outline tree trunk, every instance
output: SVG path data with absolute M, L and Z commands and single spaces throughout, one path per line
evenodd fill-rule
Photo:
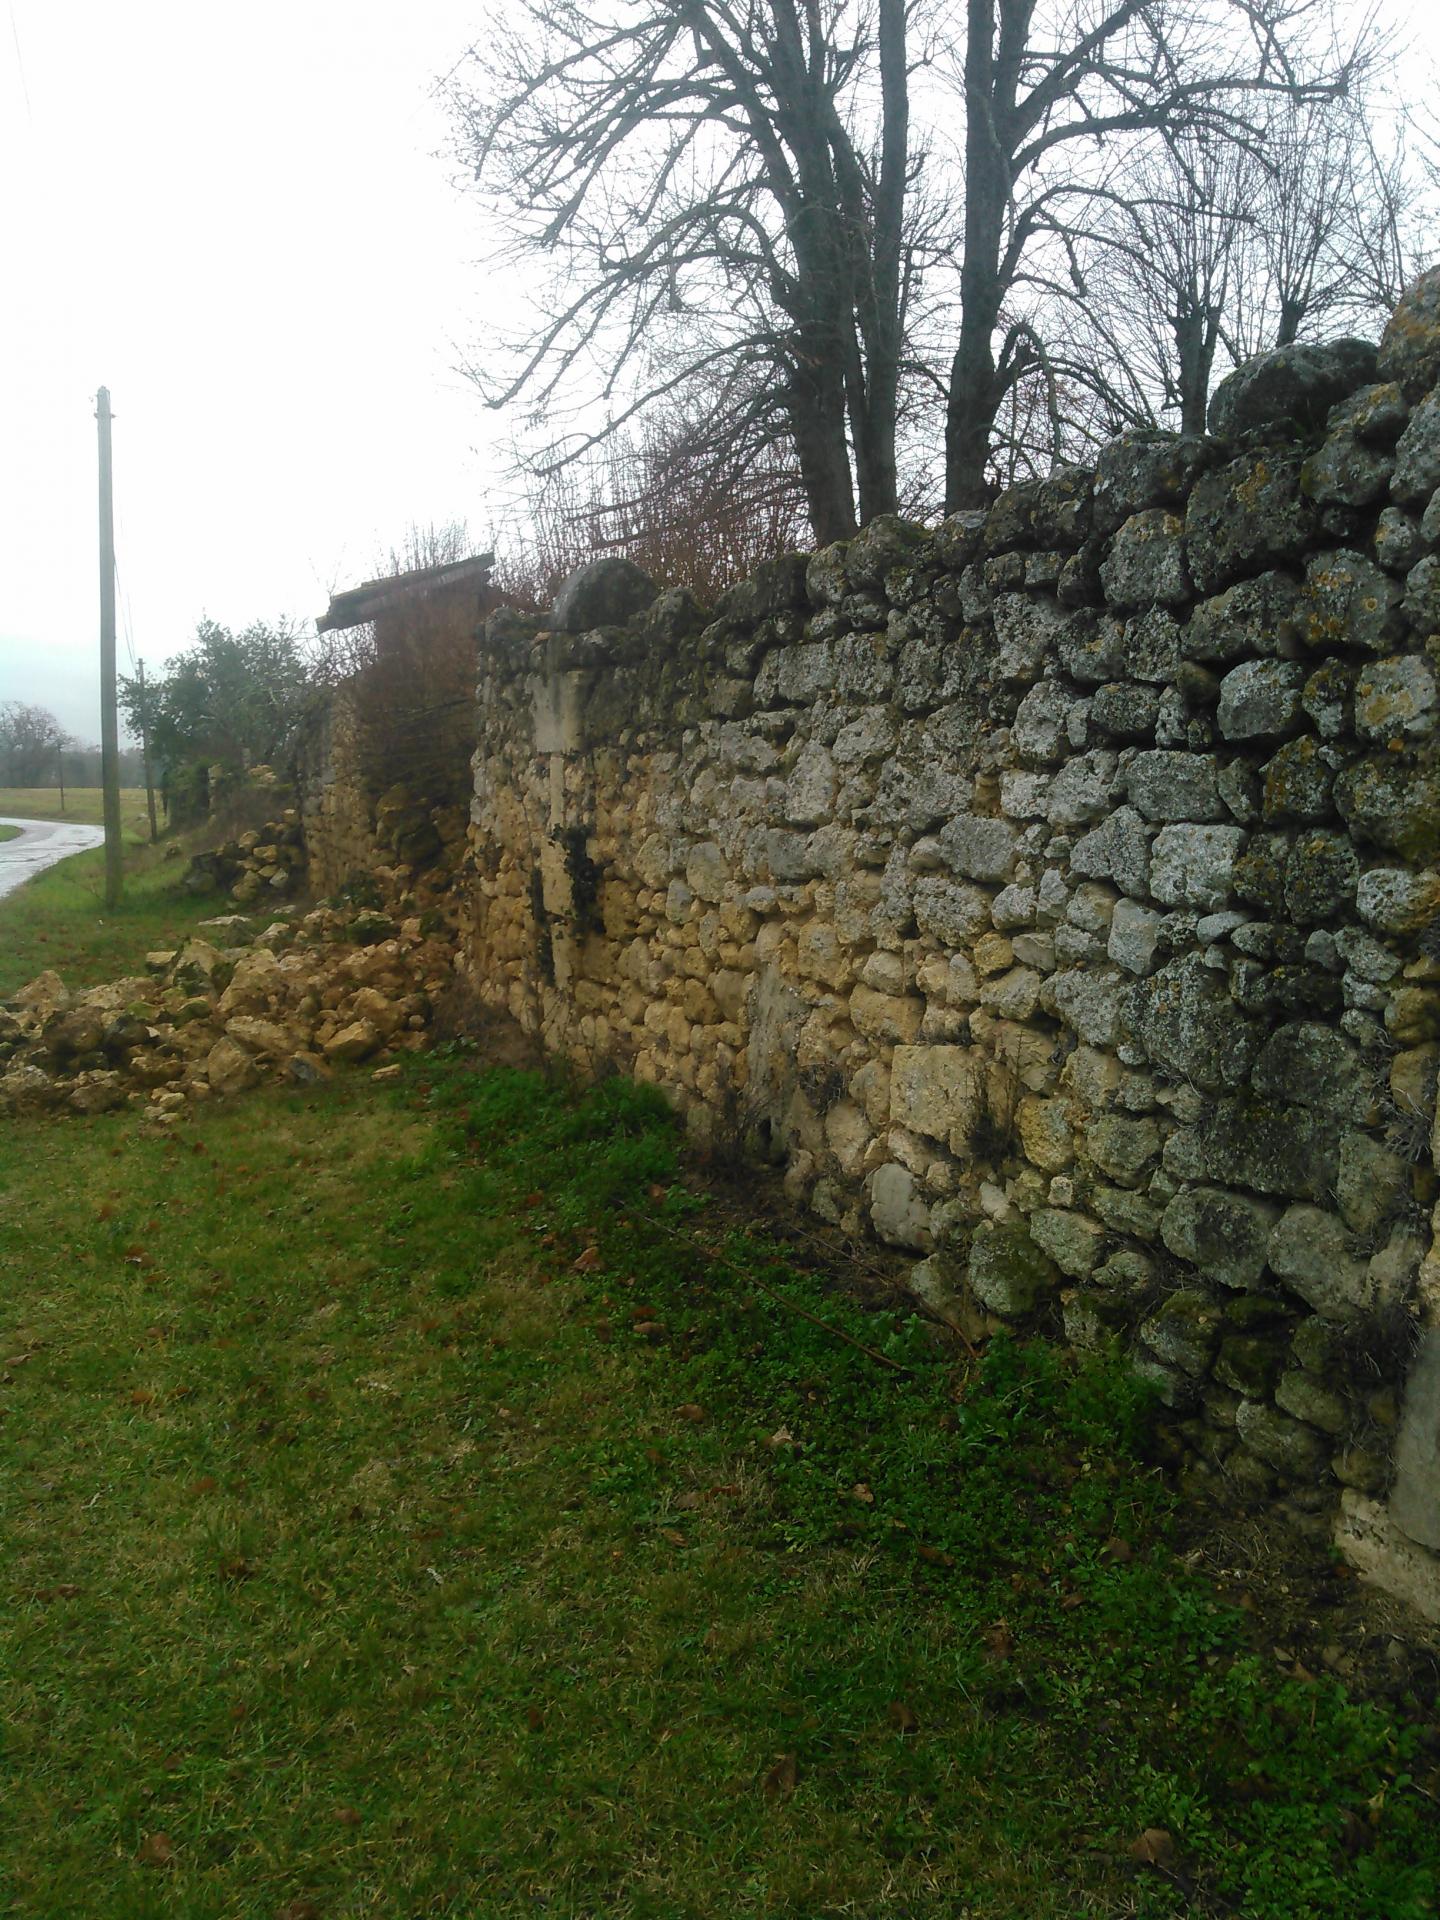
M 844 371 L 839 354 L 819 352 L 795 359 L 790 376 L 787 405 L 812 531 L 818 546 L 851 537 L 857 529 L 853 485 L 845 438 Z
M 898 508 L 896 431 L 903 328 L 901 274 L 904 251 L 904 213 L 909 161 L 909 114 L 905 0 L 879 0 L 878 41 L 882 98 L 881 158 L 872 214 L 873 224 L 867 274 L 858 309 L 864 349 L 863 403 L 852 412 L 861 523 Z
M 945 513 L 987 504 L 986 470 L 995 415 L 1001 399 L 993 347 L 1001 303 L 1000 264 L 1010 181 L 1004 146 L 996 123 L 1000 107 L 995 98 L 993 0 L 968 0 L 965 72 L 966 128 L 965 220 L 961 277 L 961 318 L 958 343 L 951 366 L 947 400 Z

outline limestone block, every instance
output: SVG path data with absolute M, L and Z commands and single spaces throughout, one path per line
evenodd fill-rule
M 1387 654 L 1402 631 L 1400 584 L 1364 554 L 1347 549 L 1313 555 L 1309 560 L 1296 612 L 1299 634 L 1311 648 L 1328 654 L 1349 646 L 1371 654 Z
M 1193 1377 L 1203 1377 L 1209 1372 L 1211 1360 L 1219 1341 L 1223 1320 L 1219 1305 L 1207 1294 L 1197 1288 L 1182 1288 L 1170 1295 L 1158 1310 L 1143 1322 L 1138 1336 L 1163 1363 Z
M 1065 828 L 1084 826 L 1103 818 L 1109 810 L 1116 786 L 1117 756 L 1109 749 L 1094 749 L 1068 759 L 1052 779 L 1046 817 L 1051 826 Z
M 1163 1139 L 1159 1125 L 1150 1117 L 1135 1118 L 1109 1113 L 1094 1119 L 1085 1131 L 1085 1148 L 1088 1159 L 1119 1186 L 1138 1186 L 1160 1155 Z
M 965 1151 L 984 1107 L 984 1082 L 979 1062 L 970 1048 L 952 1045 L 900 1045 L 895 1048 L 890 1075 L 890 1118 L 892 1123 L 930 1139 L 946 1141 L 957 1154 Z
M 985 882 L 1002 883 L 1009 879 L 1015 864 L 1019 836 L 1015 828 L 1005 819 L 961 814 L 950 821 L 939 835 L 941 848 L 954 871 L 962 877 Z
M 1272 1231 L 1268 1245 L 1268 1262 L 1273 1272 L 1322 1316 L 1332 1319 L 1350 1318 L 1369 1304 L 1366 1266 L 1341 1218 L 1317 1206 L 1301 1203 L 1288 1208 Z
M 980 989 L 980 1003 L 1005 1019 L 1028 1020 L 1037 1006 L 1043 977 L 1032 969 L 1017 965 L 1003 973 L 986 979 Z
M 1432 1326 L 1425 1331 L 1406 1378 L 1401 1420 L 1395 1448 L 1395 1476 L 1389 1503 L 1389 1518 L 1414 1545 L 1440 1551 L 1440 1329 Z
M 865 1156 L 873 1137 L 864 1112 L 850 1101 L 842 1099 L 825 1113 L 824 1130 L 826 1144 L 834 1155 L 842 1171 L 848 1178 L 857 1179 L 861 1176 Z
M 1243 1443 L 1266 1464 L 1291 1480 L 1314 1483 L 1318 1481 L 1328 1463 L 1329 1449 L 1313 1430 L 1258 1399 L 1242 1400 L 1236 1415 L 1237 1432 Z
M 946 947 L 964 947 L 989 928 L 991 923 L 991 897 L 976 886 L 927 875 L 914 882 L 914 918 L 922 932 L 930 933 Z
M 1293 1103 L 1343 1115 L 1350 1122 L 1362 1122 L 1373 1099 L 1373 1076 L 1365 1067 L 1352 1044 L 1331 1028 L 1316 1022 L 1302 1021 L 1283 1024 L 1266 1041 L 1254 1063 L 1253 1086 L 1266 1099 Z
M 1357 731 L 1365 738 L 1386 743 L 1401 738 L 1417 738 L 1433 733 L 1436 723 L 1437 685 L 1435 672 L 1427 658 L 1417 655 L 1402 655 L 1375 661 L 1360 671 L 1355 688 L 1355 716 Z
M 1268 571 L 1197 604 L 1182 637 L 1186 657 L 1198 661 L 1225 663 L 1239 659 L 1276 654 L 1294 631 L 1298 587 L 1288 574 Z
M 1074 1162 L 1075 1136 L 1067 1105 L 1063 1100 L 1026 1094 L 1016 1099 L 1014 1087 L 1001 1077 L 1003 1083 L 998 1089 L 992 1084 L 989 1105 L 1002 1127 L 1011 1116 L 1021 1149 L 1031 1165 L 1046 1173 L 1061 1173 Z
M 1144 975 L 1152 969 L 1162 916 L 1158 911 L 1130 899 L 1124 899 L 1117 903 L 1110 924 L 1107 942 L 1107 955 L 1115 964 L 1136 975 Z
M 1161 696 L 1155 687 L 1133 681 L 1109 682 L 1098 689 L 1090 705 L 1089 715 L 1091 726 L 1105 738 L 1126 741 L 1149 739 L 1153 736 Z
M 1102 1048 L 1114 1047 L 1121 1037 L 1120 1008 L 1123 978 L 1114 970 L 1096 971 L 1073 969 L 1050 976 L 1042 986 L 1040 1002 L 1044 1008 L 1065 1022 L 1090 1045 Z
M 895 995 L 879 992 L 861 983 L 853 989 L 849 999 L 850 1019 L 858 1032 L 873 1039 L 906 1045 L 912 1044 L 918 1035 L 925 1009 L 923 1000 L 915 995 Z
M 1428 925 L 1440 909 L 1440 873 L 1428 870 L 1417 872 L 1392 868 L 1375 868 L 1361 875 L 1357 886 L 1356 903 L 1360 918 L 1370 927 L 1381 933 L 1404 934 L 1416 932 Z
M 1021 756 L 1042 766 L 1058 764 L 1068 754 L 1070 720 L 1078 702 L 1057 680 L 1043 680 L 1029 690 L 1020 703 L 1011 732 L 1016 749 Z
M 1301 453 L 1265 449 L 1248 453 L 1221 469 L 1201 475 L 1191 493 L 1186 512 L 1185 529 L 1189 566 L 1198 591 L 1210 595 L 1243 576 L 1262 573 L 1301 557 L 1313 546 L 1318 529 L 1318 511 L 1300 490 Z
M 1038 1208 L 1026 1217 L 1032 1241 L 1053 1261 L 1063 1275 L 1077 1279 L 1089 1277 L 1097 1264 L 1106 1239 L 1106 1230 L 1098 1223 L 1082 1213 L 1059 1207 Z
M 1272 659 L 1246 661 L 1228 671 L 1221 683 L 1217 722 L 1224 739 L 1234 742 L 1281 738 L 1294 731 L 1301 718 L 1301 690 L 1307 678 L 1306 668 L 1296 661 Z
M 1023 1225 L 984 1222 L 977 1227 L 971 1245 L 967 1276 L 970 1288 L 983 1307 L 1006 1318 L 1020 1318 L 1030 1313 L 1058 1284 L 1058 1272 L 1052 1260 L 1034 1243 Z
M 1258 1285 L 1265 1268 L 1270 1235 L 1279 1216 L 1276 1207 L 1247 1195 L 1212 1187 L 1198 1187 L 1181 1191 L 1168 1202 L 1159 1227 L 1165 1246 L 1177 1257 L 1202 1268 L 1207 1277 L 1228 1287 L 1244 1289 Z
M 877 1168 L 869 1179 L 871 1220 L 878 1237 L 886 1244 L 919 1252 L 928 1252 L 931 1243 L 930 1210 L 918 1189 L 914 1173 L 891 1160 Z
M 1107 603 L 1120 609 L 1184 604 L 1190 596 L 1190 582 L 1184 553 L 1184 523 L 1177 515 L 1157 506 L 1134 514 L 1117 530 L 1100 570 Z
M 1151 889 L 1156 900 L 1169 907 L 1194 907 L 1209 911 L 1226 906 L 1232 892 L 1236 865 L 1247 839 L 1243 829 L 1233 826 L 1197 825 L 1172 825 L 1161 828 L 1151 848 Z
M 257 1083 L 259 1073 L 252 1055 L 232 1038 L 223 1035 L 209 1048 L 204 1065 L 204 1072 L 211 1088 L 215 1093 L 226 1095 L 240 1091 Z
M 1217 763 L 1214 756 L 1159 749 L 1139 752 L 1130 759 L 1125 776 L 1130 802 L 1147 821 L 1168 822 L 1220 821 L 1226 816 L 1216 787 Z
M 1125 1003 L 1125 1022 L 1150 1060 L 1210 1092 L 1244 1085 L 1260 1044 L 1260 1033 L 1230 997 L 1224 981 L 1204 964 L 1202 956 L 1191 951 L 1135 985 Z
M 1126 672 L 1131 680 L 1165 686 L 1173 683 L 1179 670 L 1182 656 L 1182 630 L 1174 615 L 1157 606 L 1135 615 L 1125 622 L 1124 637 Z
M 1024 683 L 1037 681 L 1066 618 L 1055 599 L 1002 591 L 995 596 L 992 615 L 997 643 L 996 672 L 1001 679 Z

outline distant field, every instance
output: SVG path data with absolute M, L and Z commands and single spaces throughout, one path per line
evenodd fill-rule
M 0 815 L 49 820 L 62 820 L 85 824 L 103 824 L 103 798 L 101 788 L 66 788 L 64 809 L 60 807 L 60 794 L 57 788 L 0 788 Z M 120 792 L 122 826 L 126 831 L 149 834 L 144 788 L 122 788 Z

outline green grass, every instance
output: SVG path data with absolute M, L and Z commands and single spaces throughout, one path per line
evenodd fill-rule
M 62 820 L 84 824 L 103 825 L 103 789 L 67 787 L 62 810 L 59 788 L 0 788 L 0 815 L 45 820 Z M 148 816 L 144 788 L 121 788 L 120 793 L 122 830 L 135 836 L 148 835 Z
M 0 901 L 0 1000 L 11 994 L 44 969 L 54 968 L 70 987 L 83 987 L 144 970 L 145 952 L 178 945 L 199 920 L 228 911 L 228 903 L 219 894 L 196 897 L 182 892 L 178 883 L 186 861 L 164 859 L 164 847 L 152 847 L 136 832 L 126 834 L 124 887 L 120 907 L 108 912 L 104 905 L 105 854 L 102 848 L 75 854 L 36 875 Z
M 16 1916 L 276 1920 L 276 1915 L 645 1920 L 763 1916 L 997 1920 L 1240 1914 L 1259 1920 L 1422 1920 L 1440 1888 L 1440 1826 L 1410 1776 L 1410 1737 L 1327 1682 L 1283 1681 L 1248 1653 L 1240 1627 L 1171 1557 L 1167 1494 L 1145 1462 L 1146 1411 L 1120 1375 L 1001 1341 L 977 1372 L 903 1316 L 865 1314 L 686 1188 L 659 1098 L 615 1080 L 580 1098 L 528 1075 L 468 1072 L 463 1060 L 412 1063 L 398 1092 L 353 1077 L 320 1094 L 272 1092 L 201 1114 L 178 1138 L 143 1135 L 128 1116 L 40 1125 L 0 1139 L 3 1447 L 13 1513 L 0 1641 L 10 1727 L 0 1874 Z M 1128 1857 L 1143 1829 L 1166 1828 L 1177 1852 L 1163 1873 Z
M 22 829 L 10 825 L 0 824 L 0 843 L 19 837 Z

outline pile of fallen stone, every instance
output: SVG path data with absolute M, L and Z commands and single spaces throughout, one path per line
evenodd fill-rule
M 387 1059 L 422 1045 L 434 1003 L 451 976 L 449 941 L 423 930 L 420 916 L 397 921 L 383 912 L 331 905 L 275 919 L 261 930 L 238 914 L 211 920 L 178 950 L 147 955 L 147 973 L 72 993 L 53 970 L 41 974 L 0 1007 L 0 1114 L 65 1108 L 92 1114 L 131 1105 L 156 1125 L 172 1125 L 194 1103 L 242 1090 L 269 1078 L 311 1083 L 325 1079 L 336 1064 Z
M 277 820 L 246 831 L 214 848 L 193 856 L 180 883 L 190 894 L 201 895 L 217 891 L 228 892 L 233 902 L 242 906 L 299 892 L 304 881 L 306 862 L 303 829 L 299 811 L 288 807 Z

